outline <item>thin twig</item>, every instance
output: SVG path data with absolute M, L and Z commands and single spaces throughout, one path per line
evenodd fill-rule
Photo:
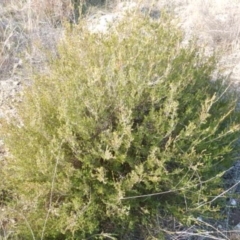
M 55 181 L 57 173 L 57 169 L 59 162 L 60 154 L 60 150 L 62 146 L 63 142 L 64 141 L 62 141 L 59 148 L 58 155 L 56 161 L 56 163 L 54 169 L 51 185 L 51 189 L 49 202 L 49 206 L 48 210 L 44 223 L 43 230 L 42 228 L 41 240 L 43 240 L 47 222 L 49 217 L 52 205 L 53 193 Z

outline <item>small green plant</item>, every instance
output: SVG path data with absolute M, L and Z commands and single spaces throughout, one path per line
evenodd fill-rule
M 193 216 L 207 214 L 218 207 L 207 203 L 214 199 L 221 190 L 219 173 L 231 163 L 236 150 L 236 142 L 239 132 L 239 114 L 236 110 L 236 96 L 224 83 L 220 77 L 213 82 L 212 75 L 216 61 L 215 57 L 206 58 L 193 42 L 182 48 L 182 34 L 164 13 L 157 22 L 146 16 L 134 14 L 123 19 L 106 34 L 89 33 L 83 20 L 78 27 L 67 29 L 65 36 L 58 49 L 58 59 L 51 59 L 49 72 L 45 75 L 37 75 L 30 86 L 25 87 L 22 102 L 17 105 L 17 117 L 9 123 L 3 123 L 2 131 L 5 143 L 10 153 L 3 168 L 6 186 L 11 192 L 11 198 L 7 204 L 16 222 L 15 233 L 22 239 L 130 239 L 130 235 L 139 227 L 143 229 L 151 224 L 151 219 L 162 212 L 175 216 L 179 221 L 186 222 Z M 142 231 L 142 236 L 147 233 Z

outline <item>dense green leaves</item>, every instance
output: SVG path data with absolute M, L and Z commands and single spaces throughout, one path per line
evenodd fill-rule
M 18 228 L 17 234 L 25 239 L 31 239 L 34 235 L 36 239 L 102 239 L 108 239 L 106 234 L 112 234 L 119 239 L 129 239 L 130 230 L 139 226 L 147 226 L 163 209 L 183 221 L 195 214 L 202 214 L 212 208 L 198 206 L 210 200 L 218 194 L 214 189 L 219 189 L 219 178 L 215 178 L 225 166 L 231 164 L 236 148 L 235 142 L 239 133 L 239 114 L 235 109 L 236 97 L 220 79 L 212 81 L 212 73 L 215 68 L 215 58 L 205 58 L 200 50 L 192 43 L 185 47 L 181 46 L 182 38 L 181 33 L 164 15 L 158 22 L 135 14 L 124 19 L 106 34 L 95 34 L 88 31 L 83 25 L 67 31 L 65 38 L 59 46 L 59 57 L 51 61 L 49 74 L 36 76 L 32 85 L 25 88 L 23 102 L 17 106 L 18 118 L 4 125 L 3 133 L 10 152 L 4 171 L 15 197 L 9 205 L 17 211 L 24 205 L 24 216 L 29 224 L 22 220 L 21 214 L 15 214 Z

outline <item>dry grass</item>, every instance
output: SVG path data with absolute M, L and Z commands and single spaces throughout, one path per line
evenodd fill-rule
M 139 3 L 140 7 L 146 6 L 152 9 L 160 9 L 164 8 L 173 13 L 179 21 L 179 24 L 185 32 L 185 41 L 187 42 L 194 37 L 198 39 L 198 44 L 205 48 L 206 55 L 209 55 L 216 51 L 220 52 L 222 56 L 219 62 L 219 69 L 221 69 L 224 74 L 229 75 L 230 73 L 233 84 L 239 87 L 240 79 L 240 0 L 210 0 L 212 1 L 204 0 L 154 0 L 150 1 L 142 0 L 132 0 L 135 2 Z
M 28 7 L 28 13 L 33 25 L 32 27 L 35 28 L 34 24 L 49 23 L 49 24 L 54 26 L 55 27 L 59 27 L 62 23 L 64 21 L 72 20 L 73 22 L 74 14 L 74 8 L 72 2 L 72 0 L 33 0 L 35 1 L 29 0 Z
M 73 11 L 72 0 L 38 0 L 18 1 L 14 0 L 8 1 L 4 0 L 1 4 L 0 11 L 1 15 L 0 22 L 0 46 L 1 50 L 0 59 L 1 76 L 6 73 L 12 72 L 16 59 L 12 55 L 18 53 L 23 49 L 27 49 L 28 53 L 27 60 L 29 60 L 29 55 L 34 55 L 34 58 L 42 58 L 36 53 L 36 49 L 41 44 L 49 49 L 53 49 L 61 34 L 61 24 L 63 20 L 70 20 L 73 16 Z M 201 44 L 207 45 L 210 51 L 217 49 L 223 49 L 224 53 L 229 56 L 233 53 L 235 54 L 239 52 L 240 22 L 240 1 L 220 0 L 207 1 L 205 0 L 190 0 L 186 1 L 172 0 L 166 1 L 154 0 L 150 1 L 142 0 L 133 0 L 130 2 L 137 2 L 141 7 L 146 6 L 157 9 L 164 7 L 172 10 L 179 18 L 182 26 L 186 33 L 186 39 L 190 39 L 194 35 L 198 37 Z M 120 0 L 106 1 L 108 4 L 113 5 L 112 3 L 118 4 L 124 1 Z M 232 67 L 237 62 L 236 57 L 231 57 Z M 29 48 L 34 52 L 29 52 Z M 92 1 L 96 3 L 98 0 Z M 93 9 L 97 8 L 94 5 Z M 37 60 L 32 61 L 37 63 Z
M 234 84 L 239 85 L 240 77 L 239 78 L 240 70 L 240 4 L 240 0 L 231 1 L 227 0 L 215 1 L 198 0 L 192 7 L 192 14 L 196 18 L 193 18 L 193 29 L 195 25 L 195 28 L 193 34 L 197 35 L 202 42 L 208 47 L 210 51 L 220 50 L 223 56 L 220 61 L 219 67 L 223 69 L 226 74 L 230 74 Z

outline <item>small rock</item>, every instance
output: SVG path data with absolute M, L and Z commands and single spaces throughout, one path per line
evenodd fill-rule
M 229 205 L 236 206 L 237 205 L 237 201 L 234 199 L 230 199 L 229 203 L 231 204 Z
M 240 230 L 240 223 L 239 223 L 232 229 L 236 230 Z

